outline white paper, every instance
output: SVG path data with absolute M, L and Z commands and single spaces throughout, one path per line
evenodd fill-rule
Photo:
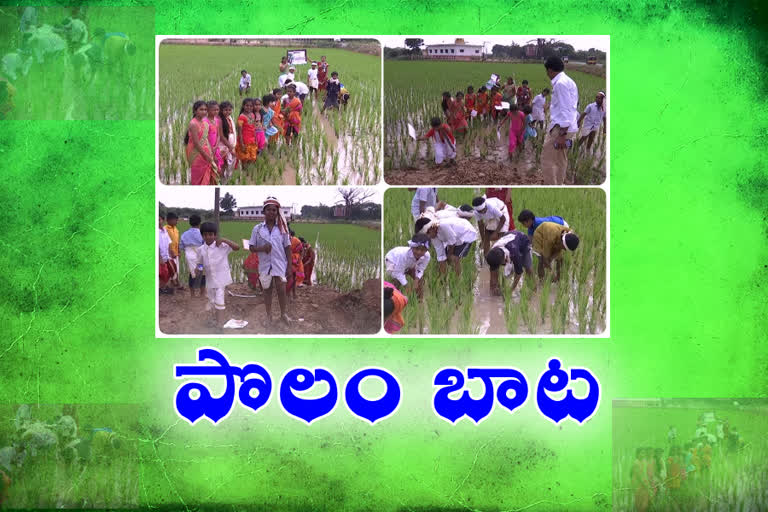
M 248 251 L 249 249 L 249 240 L 247 239 L 242 239 L 242 245 L 244 250 Z
M 243 328 L 248 325 L 248 321 L 242 320 L 230 319 L 224 324 L 223 328 L 239 329 Z
M 490 77 L 493 82 L 497 82 L 499 77 L 497 74 L 491 74 L 491 77 Z
M 508 102 L 501 102 L 501 105 L 502 109 L 509 109 L 510 107 L 510 103 Z
M 415 140 L 417 140 L 417 135 L 414 127 L 409 122 L 408 124 L 408 132 L 411 137 Z

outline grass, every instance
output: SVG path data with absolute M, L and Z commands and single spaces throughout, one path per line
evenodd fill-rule
M 296 222 L 291 225 L 297 236 L 305 238 L 316 250 L 316 261 L 315 268 L 317 283 L 328 286 L 342 292 L 348 292 L 355 289 L 359 289 L 366 280 L 380 277 L 380 231 L 351 224 L 325 224 Z M 222 221 L 221 226 L 221 236 L 241 245 L 243 239 L 249 239 L 255 222 L 251 221 Z M 239 283 L 246 282 L 247 278 L 243 270 L 243 262 L 248 255 L 241 247 L 240 251 L 234 252 L 229 256 L 233 280 Z M 188 223 L 179 220 L 178 227 L 181 233 L 189 228 Z M 185 277 L 188 273 L 183 256 L 181 262 L 181 275 Z
M 135 54 L 112 66 L 104 66 L 100 72 L 92 74 L 92 82 L 85 83 L 76 77 L 68 56 L 62 56 L 43 64 L 33 64 L 28 75 L 17 79 L 14 83 L 17 93 L 13 100 L 16 107 L 8 114 L 8 119 L 17 120 L 73 119 L 80 120 L 123 120 L 152 119 L 154 112 L 154 85 L 153 81 L 154 55 L 154 9 L 150 7 L 106 7 L 88 6 L 85 18 L 90 34 L 99 26 L 109 32 L 122 32 L 128 35 L 137 47 Z M 18 8 L 5 9 L 7 15 L 0 17 L 0 29 L 4 35 L 0 39 L 0 55 L 15 51 L 20 43 Z M 38 19 L 41 24 L 55 25 L 71 14 L 69 8 L 59 7 L 38 8 Z
M 539 94 L 544 87 L 552 88 L 542 64 L 509 64 L 474 62 L 447 62 L 386 60 L 384 65 L 385 87 L 385 170 L 415 167 L 420 154 L 414 148 L 407 130 L 407 124 L 411 123 L 419 134 L 424 134 L 429 128 L 430 117 L 444 118 L 441 106 L 442 92 L 449 91 L 453 96 L 458 91 L 466 92 L 467 86 L 472 85 L 476 92 L 494 72 L 501 76 L 502 83 L 506 82 L 507 76 L 514 76 L 516 84 L 527 78 L 533 95 Z M 569 179 L 575 184 L 599 184 L 605 180 L 605 135 L 602 131 L 596 139 L 591 152 L 582 147 L 570 152 Z M 506 159 L 507 132 L 501 133 L 501 142 L 491 121 L 476 120 L 470 122 L 470 129 L 464 139 L 459 141 L 465 155 L 471 155 L 481 159 L 498 160 L 500 153 Z M 567 70 L 568 75 L 576 82 L 579 89 L 579 108 L 581 112 L 593 100 L 598 91 L 605 91 L 605 78 L 577 71 Z M 540 163 L 540 156 L 544 130 L 539 130 L 540 136 L 533 144 L 532 157 L 536 168 Z M 433 159 L 433 148 L 421 145 L 427 149 L 424 156 L 428 162 Z
M 338 71 L 342 82 L 349 89 L 351 97 L 349 105 L 341 111 L 327 111 L 324 120 L 319 112 L 321 95 L 315 110 L 309 97 L 305 102 L 302 118 L 302 133 L 290 148 L 280 143 L 247 169 L 237 172 L 228 180 L 228 184 L 337 184 L 343 182 L 350 184 L 375 184 L 379 182 L 381 151 L 381 62 L 379 57 L 337 49 L 309 48 L 308 58 L 319 60 L 325 54 L 330 65 L 329 72 Z M 252 76 L 251 97 L 262 97 L 277 87 L 280 57 L 285 56 L 287 48 L 269 47 L 229 47 L 162 44 L 159 50 L 159 171 L 161 181 L 166 184 L 185 184 L 190 182 L 183 141 L 192 113 L 192 105 L 197 99 L 223 101 L 228 100 L 236 106 L 232 116 L 237 117 L 241 102 L 239 88 L 240 69 L 246 69 Z M 297 65 L 296 78 L 306 83 L 308 65 Z
M 765 483 L 768 476 L 768 432 L 766 428 L 766 402 L 754 400 L 750 406 L 726 407 L 722 403 L 707 405 L 707 400 L 701 400 L 701 406 L 697 407 L 694 401 L 680 408 L 613 407 L 613 510 L 618 511 L 634 511 L 630 470 L 638 447 L 663 448 L 665 459 L 669 454 L 669 446 L 666 435 L 670 425 L 676 426 L 678 433 L 678 444 L 682 446 L 694 437 L 699 416 L 706 412 L 714 412 L 716 418 L 728 419 L 732 429 L 736 428 L 745 441 L 745 447 L 733 453 L 714 447 L 710 472 L 684 482 L 683 495 L 679 510 L 768 510 L 768 496 L 765 492 Z M 659 505 L 665 506 L 663 494 Z M 714 434 L 716 429 L 712 425 L 709 432 Z
M 558 215 L 563 216 L 582 241 L 576 251 L 565 255 L 560 283 L 552 283 L 549 270 L 537 289 L 533 289 L 533 281 L 524 276 L 514 293 L 510 292 L 511 277 L 503 280 L 503 322 L 509 334 L 596 334 L 604 331 L 606 320 L 606 270 L 605 195 L 601 189 L 560 189 L 518 188 L 511 191 L 515 218 L 521 209 L 531 209 L 537 216 Z M 479 241 L 462 261 L 462 275 L 458 279 L 450 270 L 446 276 L 438 276 L 435 252 L 425 275 L 425 298 L 421 304 L 413 294 L 404 313 L 405 327 L 401 332 L 408 334 L 427 332 L 434 333 L 475 334 L 478 329 L 476 316 L 473 311 L 476 305 L 476 294 L 488 292 L 479 283 Z M 384 252 L 403 244 L 412 236 L 413 224 L 410 208 L 413 192 L 406 189 L 389 189 L 385 195 L 384 222 Z M 455 206 L 470 202 L 480 191 L 476 189 L 451 188 L 438 190 L 439 198 Z M 516 226 L 519 231 L 528 232 L 523 226 Z M 534 275 L 538 263 L 534 255 Z

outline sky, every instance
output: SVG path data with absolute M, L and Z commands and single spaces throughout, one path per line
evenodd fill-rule
M 239 207 L 262 205 L 265 197 L 272 196 L 276 197 L 282 206 L 293 206 L 297 212 L 305 205 L 311 205 L 315 206 L 320 204 L 331 205 L 336 204 L 341 199 L 337 191 L 339 187 L 327 186 L 300 187 L 296 186 L 280 186 L 276 187 L 260 186 L 237 186 L 233 187 L 221 187 L 221 198 L 228 192 L 234 196 Z M 214 187 L 172 186 L 162 186 L 157 188 L 157 199 L 168 207 L 187 207 L 205 209 L 213 209 L 214 195 Z M 380 204 L 382 200 L 382 193 L 377 187 L 358 187 L 368 189 L 376 193 L 368 200 Z
M 528 41 L 541 37 L 548 39 L 554 38 L 570 44 L 577 50 L 586 50 L 593 48 L 608 52 L 609 46 L 609 36 L 593 35 L 578 35 L 568 36 L 558 35 L 484 36 L 477 35 L 473 36 L 451 36 L 447 35 L 433 36 L 416 35 L 412 37 L 424 39 L 425 44 L 453 43 L 455 39 L 463 37 L 467 44 L 484 44 L 486 52 L 490 53 L 493 45 L 498 44 L 508 45 L 513 41 L 519 45 L 525 45 Z M 385 47 L 404 47 L 404 40 L 410 36 L 399 35 L 397 36 L 377 36 Z

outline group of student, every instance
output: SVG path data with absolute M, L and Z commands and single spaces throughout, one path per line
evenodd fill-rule
M 267 146 L 275 146 L 280 136 L 288 146 L 301 132 L 302 114 L 306 97 L 318 96 L 318 91 L 326 91 L 321 112 L 329 108 L 338 110 L 340 105 L 346 105 L 349 100 L 349 92 L 339 79 L 338 72 L 334 71 L 327 77 L 328 64 L 323 56 L 320 63 L 313 62 L 308 72 L 308 84 L 295 79 L 295 66 L 288 64 L 284 56 L 280 64 L 279 86 L 261 97 L 249 97 L 252 76 L 245 69 L 241 70 L 239 84 L 240 97 L 244 96 L 236 122 L 232 114 L 234 107 L 229 101 L 196 101 L 193 105 L 193 115 L 184 139 L 187 160 L 191 170 L 190 185 L 215 185 L 221 183 L 223 177 L 231 176 L 235 168 L 247 166 L 254 163 Z
M 560 185 L 564 184 L 567 165 L 566 151 L 572 146 L 572 140 L 578 132 L 579 147 L 586 142 L 586 149 L 590 150 L 597 132 L 606 119 L 604 100 L 606 95 L 601 90 L 583 112 L 578 112 L 578 89 L 574 81 L 564 73 L 564 62 L 557 57 L 552 57 L 545 62 L 545 68 L 552 85 L 534 96 L 525 79 L 518 87 L 512 77 L 508 77 L 506 85 L 501 85 L 496 74 L 475 93 L 473 86 L 468 86 L 466 92 L 458 91 L 453 97 L 449 91 L 443 92 L 441 106 L 445 118 L 433 117 L 430 121 L 431 129 L 417 140 L 433 140 L 436 165 L 454 165 L 456 156 L 456 134 L 465 134 L 469 127 L 469 121 L 478 118 L 492 120 L 500 131 L 509 122 L 508 153 L 510 158 L 520 156 L 526 140 L 537 138 L 540 130 L 547 128 L 542 150 L 542 167 L 545 184 Z M 503 103 L 508 103 L 510 108 L 504 108 Z
M 207 324 L 211 327 L 222 327 L 225 322 L 225 287 L 233 283 L 229 261 L 229 253 L 241 250 L 237 243 L 219 236 L 218 226 L 212 222 L 202 222 L 198 214 L 189 217 L 190 228 L 180 235 L 177 227 L 178 215 L 170 211 L 166 217 L 159 216 L 159 281 L 161 294 L 172 294 L 177 290 L 184 290 L 179 277 L 180 253 L 184 254 L 186 265 L 189 272 L 188 283 L 191 298 L 207 296 L 207 311 L 212 312 Z M 279 200 L 269 196 L 263 203 L 264 221 L 253 228 L 248 247 L 250 253 L 243 263 L 244 270 L 247 275 L 249 287 L 262 292 L 266 311 L 265 327 L 270 327 L 272 320 L 272 289 L 276 290 L 280 311 L 280 320 L 287 326 L 291 321 L 287 313 L 288 296 L 296 297 L 296 289 L 306 286 L 312 286 L 312 278 L 316 257 L 315 249 L 291 229 L 282 214 Z
M 630 472 L 630 476 L 634 495 L 634 509 L 640 512 L 651 510 L 689 510 L 698 499 L 699 491 L 706 491 L 706 487 L 710 485 L 709 475 L 712 467 L 713 455 L 721 456 L 739 449 L 743 443 L 739 434 L 731 428 L 727 420 L 717 422 L 717 434 L 710 433 L 704 422 L 700 419 L 693 439 L 682 444 L 679 443 L 676 427 L 670 426 L 667 436 L 668 446 L 665 457 L 665 449 L 646 446 L 637 448 Z
M 416 189 L 411 205 L 411 211 L 414 221 L 414 234 L 405 246 L 391 248 L 385 256 L 385 267 L 388 280 L 384 282 L 385 329 L 390 333 L 399 331 L 403 324 L 402 312 L 407 304 L 407 295 L 414 290 L 420 300 L 423 295 L 423 279 L 432 258 L 430 248 L 434 249 L 440 273 L 445 273 L 449 263 L 458 276 L 461 272 L 461 259 L 467 256 L 475 242 L 480 241 L 484 261 L 490 266 L 490 290 L 493 295 L 501 295 L 499 280 L 499 269 L 503 268 L 505 277 L 515 273 L 511 290 L 516 288 L 524 271 L 532 278 L 533 254 L 538 255 L 538 277 L 543 279 L 552 262 L 556 262 L 556 269 L 551 282 L 558 282 L 561 272 L 563 253 L 576 250 L 580 240 L 562 216 L 536 217 L 532 211 L 525 209 L 518 216 L 518 221 L 527 229 L 527 233 L 516 230 L 513 218 L 513 207 L 509 188 L 489 188 L 484 195 L 473 198 L 471 203 L 456 207 L 439 200 L 437 188 L 423 187 Z

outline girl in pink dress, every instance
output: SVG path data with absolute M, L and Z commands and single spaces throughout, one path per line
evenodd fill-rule
M 519 153 L 522 149 L 523 138 L 526 126 L 524 113 L 520 111 L 517 104 L 510 104 L 510 109 L 507 115 L 500 124 L 500 128 L 505 123 L 510 122 L 508 152 L 511 159 L 516 150 Z
M 223 169 L 224 163 L 224 156 L 222 153 L 220 146 L 222 134 L 222 121 L 219 115 L 219 104 L 215 101 L 208 101 L 207 106 L 207 116 L 205 120 L 209 125 L 208 134 L 208 138 L 209 144 L 213 151 L 216 163 L 219 170 Z

